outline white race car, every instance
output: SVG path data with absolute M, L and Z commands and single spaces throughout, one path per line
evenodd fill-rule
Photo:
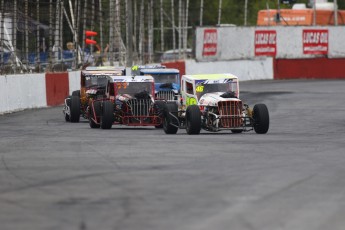
M 166 104 L 164 109 L 163 128 L 166 134 L 176 134 L 179 128 L 185 128 L 188 134 L 199 134 L 201 129 L 214 132 L 226 129 L 230 130 L 234 133 L 240 133 L 244 131 L 248 131 L 255 130 L 256 133 L 261 134 L 267 133 L 269 128 L 269 113 L 266 104 L 257 104 L 252 108 L 242 102 L 239 98 L 239 82 L 237 76 L 230 74 L 201 74 L 199 75 L 186 75 L 182 76 L 181 94 L 181 101 L 177 104 Z

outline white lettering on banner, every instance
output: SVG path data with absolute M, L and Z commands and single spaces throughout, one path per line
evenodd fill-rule
M 303 31 L 303 53 L 306 54 L 310 54 L 321 55 L 319 54 L 326 55 L 328 52 L 328 30 L 326 29 L 306 29 L 304 30 Z
M 255 44 L 276 44 L 276 34 L 270 33 L 257 33 L 255 36 Z
M 276 53 L 277 34 L 275 30 L 256 30 L 255 33 L 255 42 L 254 40 L 255 46 L 255 55 L 258 56 L 274 56 L 277 54 Z

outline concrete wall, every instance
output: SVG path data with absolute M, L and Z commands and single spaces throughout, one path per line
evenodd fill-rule
M 28 74 L 26 75 L 16 75 L 0 76 L 0 113 L 4 113 L 9 112 L 21 110 L 29 108 L 34 108 L 43 107 L 47 105 L 46 95 L 45 74 Z
M 72 93 L 72 91 L 80 89 L 80 71 L 75 72 L 53 73 L 9 75 L 0 75 L 0 114 L 23 110 L 50 106 L 62 105 L 66 96 Z
M 280 59 L 314 58 L 320 55 L 303 54 L 303 30 L 328 30 L 328 50 L 327 57 L 332 58 L 345 58 L 345 47 L 343 39 L 345 36 L 345 31 L 344 26 L 335 26 L 327 27 L 315 26 L 311 27 L 299 26 L 276 26 L 274 27 L 214 27 L 210 28 L 206 27 L 198 27 L 196 30 L 196 61 L 220 61 L 244 59 L 251 59 L 255 57 L 254 46 L 255 48 L 255 31 L 270 30 L 276 31 L 277 36 L 276 41 L 276 46 L 277 50 L 275 58 Z M 215 55 L 203 55 L 204 46 L 210 45 L 207 43 L 212 43 L 218 47 Z M 217 36 L 211 41 L 205 37 L 205 31 L 209 30 L 214 28 L 217 32 Z

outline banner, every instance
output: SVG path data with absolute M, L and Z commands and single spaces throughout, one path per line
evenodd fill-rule
M 216 56 L 217 52 L 217 29 L 205 29 L 204 32 L 203 46 L 203 50 L 202 55 L 205 56 Z
M 255 33 L 255 56 L 276 56 L 277 50 L 276 46 L 277 42 L 277 34 L 275 30 L 256 30 Z
M 304 29 L 303 32 L 303 39 L 302 37 L 303 43 L 303 54 L 326 55 L 328 54 L 328 30 L 326 29 Z

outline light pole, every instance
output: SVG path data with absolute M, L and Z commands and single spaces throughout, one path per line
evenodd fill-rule
M 338 23 L 338 11 L 337 0 L 334 0 L 334 25 L 336 25 L 337 27 Z

